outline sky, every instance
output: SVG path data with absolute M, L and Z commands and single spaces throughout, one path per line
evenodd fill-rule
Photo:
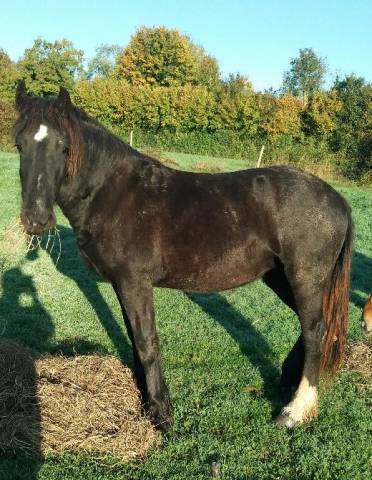
M 86 60 L 92 57 L 97 46 L 104 43 L 126 46 L 137 28 L 141 26 L 164 26 L 177 29 L 190 36 L 194 42 L 204 47 L 208 53 L 217 58 L 223 75 L 239 72 L 249 78 L 257 90 L 280 87 L 284 71 L 289 69 L 291 58 L 297 56 L 300 48 L 313 48 L 318 55 L 326 60 L 329 68 L 328 81 L 332 81 L 336 76 L 354 73 L 372 82 L 372 0 L 194 0 L 135 0 L 129 1 L 121 0 L 0 0 L 0 46 L 16 61 L 38 36 L 50 41 L 66 38 L 72 41 L 75 47 L 84 50 Z

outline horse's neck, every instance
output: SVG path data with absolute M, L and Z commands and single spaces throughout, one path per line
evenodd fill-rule
M 85 152 L 74 177 L 65 179 L 61 186 L 57 202 L 75 230 L 83 229 L 90 211 L 90 204 L 101 189 L 108 185 L 114 174 L 120 174 L 122 185 L 122 192 L 126 191 L 125 184 L 134 169 L 138 168 L 138 161 L 135 155 L 131 155 L 130 148 L 116 140 L 111 149 L 106 147 L 110 142 L 102 142 L 95 145 L 91 135 L 87 135 L 85 139 Z

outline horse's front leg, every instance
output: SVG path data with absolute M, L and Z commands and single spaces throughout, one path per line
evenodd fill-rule
M 170 405 L 168 389 L 163 378 L 160 362 L 159 340 L 156 332 L 152 285 L 145 281 L 134 283 L 125 279 L 116 283 L 115 289 L 122 308 L 123 315 L 127 330 L 133 346 L 134 368 L 137 384 L 141 392 L 144 405 L 156 427 L 164 431 L 170 426 Z

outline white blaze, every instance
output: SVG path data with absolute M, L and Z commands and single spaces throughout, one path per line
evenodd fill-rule
M 45 125 L 41 124 L 38 131 L 34 136 L 34 140 L 38 142 L 42 141 L 48 134 L 48 129 Z

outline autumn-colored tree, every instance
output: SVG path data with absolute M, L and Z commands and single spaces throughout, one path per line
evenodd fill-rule
M 0 100 L 0 150 L 10 150 L 14 149 L 14 140 L 12 139 L 11 132 L 12 126 L 16 118 L 16 112 L 14 106 L 10 103 L 1 99 Z
M 174 131 L 181 130 L 185 131 L 204 130 L 209 128 L 215 112 L 215 99 L 206 87 L 189 85 L 170 87 L 143 85 L 132 85 L 124 80 L 96 78 L 91 81 L 81 81 L 77 84 L 73 95 L 74 101 L 92 115 L 109 124 L 125 130 L 136 128 L 157 132 L 168 129 Z
M 299 96 L 302 100 L 303 104 L 306 105 L 309 97 L 319 90 L 324 82 L 325 73 L 327 69 L 325 60 L 316 55 L 313 49 L 309 48 L 299 49 L 299 55 L 290 61 L 291 68 L 284 74 L 283 83 L 283 91 L 290 93 L 295 96 Z
M 327 137 L 335 129 L 337 114 L 342 109 L 342 103 L 338 97 L 335 90 L 331 90 L 330 92 L 325 92 L 317 91 L 311 96 L 303 115 L 304 129 L 308 135 L 314 135 L 318 137 Z
M 138 29 L 128 45 L 119 56 L 117 62 L 117 75 L 127 80 L 132 84 L 145 84 L 167 86 L 185 85 L 189 83 L 193 84 L 212 85 L 219 81 L 219 72 L 216 60 L 206 54 L 203 49 L 193 44 L 189 38 L 178 31 L 169 29 L 162 26 L 152 28 L 142 27 Z
M 37 38 L 32 47 L 26 50 L 18 65 L 22 78 L 24 78 L 29 91 L 36 94 L 43 95 L 58 92 L 60 85 L 70 90 L 73 88 L 76 78 L 82 74 L 83 66 L 82 68 L 83 52 L 74 48 L 73 43 L 66 39 L 58 40 L 54 42 L 49 42 L 41 38 Z
M 302 130 L 301 129 L 301 114 L 303 110 L 303 105 L 301 100 L 294 96 L 289 94 L 285 94 L 278 98 L 273 97 L 272 99 L 271 108 L 266 120 L 264 120 L 261 126 L 265 132 L 266 132 L 270 139 L 275 140 L 282 136 L 289 136 L 295 139 L 301 137 Z

